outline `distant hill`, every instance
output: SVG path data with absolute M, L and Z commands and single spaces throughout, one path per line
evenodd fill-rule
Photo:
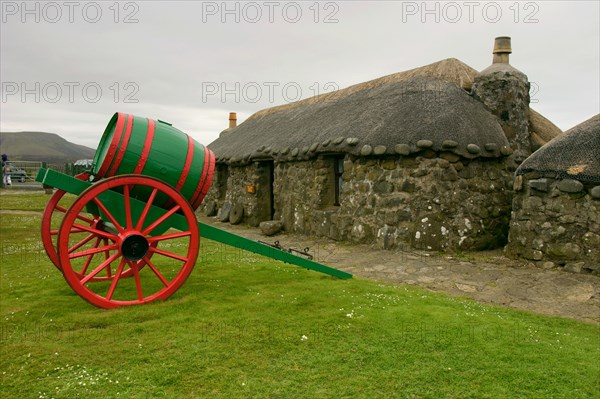
M 10 160 L 44 161 L 50 164 L 62 164 L 68 162 L 73 162 L 79 159 L 92 159 L 96 150 L 88 147 L 72 143 L 54 133 L 36 132 L 2 132 L 0 135 L 0 150 L 3 154 L 7 154 Z

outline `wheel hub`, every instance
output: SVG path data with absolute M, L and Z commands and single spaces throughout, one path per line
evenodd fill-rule
M 147 253 L 149 248 L 149 244 L 147 239 L 143 236 L 138 234 L 132 234 L 124 239 L 121 245 L 121 251 L 124 257 L 129 260 L 133 261 L 137 261 L 143 258 Z

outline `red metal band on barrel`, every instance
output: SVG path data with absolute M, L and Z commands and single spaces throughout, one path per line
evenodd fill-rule
M 96 178 L 103 178 L 108 170 L 114 155 L 118 147 L 119 142 L 121 138 L 125 120 L 126 118 L 124 114 L 119 112 L 118 115 L 117 121 L 111 142 L 109 145 L 109 148 L 100 168 L 97 174 L 96 173 Z
M 141 174 L 144 168 L 147 161 L 148 157 L 153 141 L 154 134 L 155 128 L 155 121 L 151 119 L 147 119 L 148 125 L 146 136 L 140 159 L 133 172 L 135 174 Z
M 193 140 L 190 136 L 186 134 L 188 141 L 188 148 L 185 163 L 183 168 L 182 173 L 176 186 L 176 191 L 180 191 L 184 184 L 191 168 L 195 148 Z
M 133 125 L 134 116 L 130 114 L 131 115 L 127 115 L 128 120 L 127 123 L 127 127 L 122 142 L 121 146 L 119 147 L 119 151 L 116 157 L 115 161 L 109 171 L 107 176 L 111 176 L 115 175 L 119 167 L 125 153 L 130 138 Z
M 199 206 L 202 201 L 207 193 L 209 191 L 213 176 L 214 176 L 214 171 L 216 162 L 214 153 L 210 150 L 208 150 L 208 151 L 210 155 L 209 165 L 209 169 L 207 177 L 204 183 L 204 185 L 198 206 Z
M 205 164 L 203 170 L 204 173 L 200 183 L 199 182 L 200 191 L 198 195 L 195 199 L 192 206 L 195 208 L 199 207 L 210 187 L 211 182 L 215 163 L 214 154 L 212 151 L 205 147 Z
M 198 207 L 194 205 L 198 202 L 198 198 L 202 196 L 202 190 L 204 182 L 208 173 L 209 158 L 207 153 L 206 146 L 205 149 L 204 162 L 202 170 L 202 174 L 197 186 L 191 198 L 190 203 L 195 210 Z

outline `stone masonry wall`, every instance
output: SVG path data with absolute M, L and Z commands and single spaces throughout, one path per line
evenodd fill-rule
M 275 219 L 282 220 L 284 229 L 291 232 L 331 236 L 328 234 L 320 233 L 322 221 L 328 219 L 327 214 L 336 213 L 339 209 L 333 206 L 333 201 L 329 200 L 331 195 L 329 186 L 333 184 L 333 165 L 329 160 L 321 159 L 310 161 L 280 163 L 276 165 L 274 186 L 275 196 Z
M 472 89 L 475 98 L 482 102 L 498 119 L 506 136 L 515 152 L 512 156 L 516 162 L 520 163 L 531 154 L 531 147 L 529 127 L 529 108 L 530 98 L 529 93 L 530 85 L 526 75 L 507 64 L 494 64 L 491 69 L 495 69 L 495 72 L 483 72 L 475 78 Z
M 516 190 L 518 190 L 513 201 L 513 212 L 510 226 L 509 243 L 505 249 L 507 255 L 513 257 L 521 257 L 539 262 L 544 267 L 562 266 L 567 271 L 600 274 L 600 187 L 569 179 L 559 180 L 529 174 L 524 176 L 517 176 Z
M 239 202 L 243 203 L 244 211 L 244 215 L 243 222 L 256 226 L 261 221 L 257 221 L 258 203 L 256 194 L 246 193 L 246 185 L 258 185 L 259 177 L 255 163 L 244 166 L 229 167 L 229 174 L 227 180 L 227 189 L 224 197 L 219 195 L 218 181 L 214 181 L 205 198 L 201 210 L 206 211 L 208 205 L 212 202 L 216 203 L 216 208 L 220 210 L 226 206 L 230 206 Z
M 276 168 L 276 218 L 281 216 L 285 230 L 355 242 L 375 243 L 382 248 L 393 248 L 407 242 L 416 248 L 432 250 L 478 250 L 503 246 L 507 239 L 512 197 L 512 171 L 506 169 L 502 160 L 465 160 L 454 154 L 442 153 L 439 158 L 412 157 L 360 158 L 346 156 L 344 163 L 343 184 L 340 206 L 334 206 L 329 192 L 333 182 L 333 163 L 325 158 L 315 162 L 279 163 Z

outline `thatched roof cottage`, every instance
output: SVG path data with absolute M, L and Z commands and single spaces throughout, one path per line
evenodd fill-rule
M 506 244 L 512 197 L 512 176 L 518 165 L 534 149 L 562 131 L 529 108 L 529 84 L 526 76 L 508 64 L 509 38 L 498 38 L 493 61 L 503 64 L 480 73 L 457 59 L 448 59 L 416 69 L 387 76 L 313 98 L 257 112 L 240 125 L 226 130 L 209 146 L 217 156 L 216 180 L 205 202 L 208 215 L 220 210 L 219 218 L 226 221 L 232 208 L 235 222 L 242 220 L 252 225 L 271 219 L 280 220 L 287 231 L 326 236 L 338 240 L 373 242 L 386 249 L 408 244 L 418 248 L 437 250 L 478 249 L 498 247 Z
M 516 171 L 515 184 L 516 192 L 510 228 L 509 242 L 505 251 L 508 255 L 530 259 L 551 267 L 558 265 L 570 271 L 600 273 L 600 115 L 597 115 L 574 127 L 545 145 L 524 161 Z

